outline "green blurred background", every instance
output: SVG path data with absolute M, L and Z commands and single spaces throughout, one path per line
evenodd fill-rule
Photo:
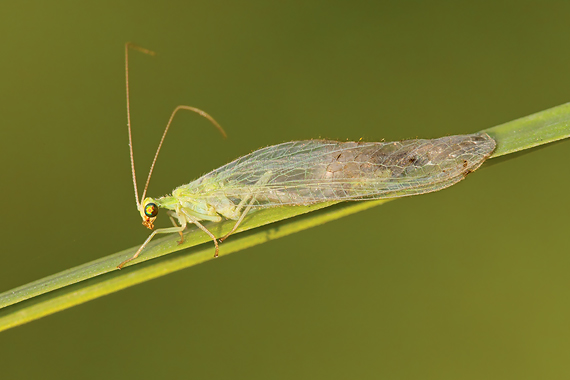
M 291 140 L 316 138 L 388 140 L 470 133 L 570 101 L 570 2 L 480 2 L 468 5 L 453 2 L 285 1 L 75 2 L 20 1 L 3 4 L 0 19 L 2 57 L 0 61 L 1 221 L 0 292 L 141 243 L 147 235 L 135 207 L 129 168 L 124 91 L 123 43 L 130 40 L 160 53 L 156 59 L 133 53 L 131 69 L 134 145 L 141 183 L 170 112 L 178 104 L 194 105 L 212 114 L 226 129 L 230 138 L 224 141 L 206 121 L 192 114 L 180 114 L 166 142 L 148 193 L 156 197 L 256 148 Z M 0 377 L 63 379 L 185 378 L 208 379 L 507 379 L 565 379 L 570 377 L 569 176 L 570 143 L 563 142 L 485 167 L 458 185 L 441 192 L 401 200 L 140 285 L 2 333 L 0 337 Z

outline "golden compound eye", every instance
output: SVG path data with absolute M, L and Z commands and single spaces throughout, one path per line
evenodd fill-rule
M 144 211 L 145 215 L 148 217 L 156 217 L 158 213 L 158 207 L 156 204 L 152 203 L 149 203 L 145 206 Z

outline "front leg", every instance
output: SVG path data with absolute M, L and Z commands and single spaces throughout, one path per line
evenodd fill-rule
M 122 269 L 123 266 L 129 262 L 137 258 L 141 252 L 156 234 L 174 233 L 175 232 L 181 233 L 186 228 L 186 224 L 185 226 L 159 229 L 153 231 L 150 235 L 140 247 L 134 255 L 120 263 L 117 267 L 118 269 Z
M 176 213 L 172 211 L 170 211 L 169 210 L 168 215 L 174 227 L 179 227 L 176 222 L 173 216 L 176 216 Z M 181 238 L 181 239 L 177 242 L 179 246 L 181 244 L 184 242 L 184 238 L 182 230 L 178 232 Z

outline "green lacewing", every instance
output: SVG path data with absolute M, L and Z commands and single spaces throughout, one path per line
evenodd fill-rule
M 154 158 L 141 200 L 139 202 L 133 158 L 128 94 L 128 50 L 132 48 L 151 55 L 155 53 L 128 43 L 125 48 L 126 62 L 127 106 L 131 163 L 137 206 L 145 226 L 152 230 L 159 208 L 166 209 L 174 227 L 155 229 L 134 255 L 120 264 L 118 268 L 135 259 L 154 236 L 163 233 L 181 233 L 190 224 L 194 224 L 210 236 L 215 244 L 215 256 L 218 257 L 218 239 L 200 222 L 204 221 L 219 222 L 225 218 L 237 221 L 231 231 L 219 240 L 222 241 L 234 232 L 249 212 L 256 209 L 274 207 L 311 204 L 333 201 L 353 201 L 403 197 L 437 191 L 448 187 L 460 181 L 477 168 L 491 155 L 497 143 L 486 133 L 449 136 L 433 139 L 416 139 L 391 142 L 343 142 L 324 140 L 293 141 L 263 148 L 235 160 L 187 184 L 178 187 L 169 195 L 158 198 L 145 198 L 151 174 L 166 133 L 176 112 L 182 109 L 196 112 L 210 120 L 225 137 L 225 132 L 213 118 L 203 111 L 190 106 L 178 106 L 172 113 Z

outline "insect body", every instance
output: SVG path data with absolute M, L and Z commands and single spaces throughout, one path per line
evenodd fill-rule
M 317 140 L 289 142 L 260 149 L 215 170 L 190 183 L 176 188 L 172 194 L 157 199 L 147 198 L 140 204 L 143 223 L 151 228 L 159 207 L 167 209 L 170 216 L 177 219 L 179 227 L 167 228 L 163 232 L 181 232 L 188 223 L 194 223 L 210 235 L 217 246 L 216 238 L 198 222 L 203 221 L 220 222 L 223 218 L 237 220 L 232 233 L 251 209 L 295 205 L 307 205 L 321 202 L 367 200 L 408 196 L 437 191 L 455 184 L 480 166 L 495 148 L 495 141 L 485 133 L 451 136 L 430 140 L 409 140 L 394 142 L 344 142 Z
M 264 148 L 240 158 L 174 190 L 172 195 L 158 199 L 156 205 L 174 210 L 173 205 L 185 205 L 208 220 L 219 215 L 235 220 L 241 213 L 240 209 L 246 204 L 251 207 L 272 207 L 288 205 L 307 205 L 321 202 L 391 198 L 426 193 L 442 189 L 460 181 L 468 173 L 478 168 L 494 149 L 496 142 L 485 133 L 467 135 L 450 136 L 431 140 L 418 139 L 393 142 L 342 142 L 322 140 L 294 141 Z
M 249 212 L 254 209 L 292 205 L 308 205 L 322 202 L 366 200 L 401 197 L 437 191 L 461 181 L 465 176 L 479 167 L 494 150 L 496 143 L 486 132 L 477 134 L 450 136 L 429 140 L 419 139 L 391 142 L 343 142 L 323 140 L 293 141 L 260 149 L 219 168 L 190 183 L 177 188 L 169 195 L 155 199 L 147 198 L 137 204 L 144 225 L 153 230 L 159 208 L 167 209 L 174 227 L 155 230 L 142 245 L 134 256 L 120 264 L 119 268 L 136 257 L 156 233 L 182 233 L 188 224 L 195 224 L 212 238 L 218 256 L 218 240 L 200 221 L 221 222 L 224 218 L 236 220 L 233 229 L 221 241 L 233 233 Z M 219 125 L 208 115 L 201 111 L 181 106 L 200 113 L 208 118 L 220 129 Z M 133 178 L 136 190 L 133 160 Z

